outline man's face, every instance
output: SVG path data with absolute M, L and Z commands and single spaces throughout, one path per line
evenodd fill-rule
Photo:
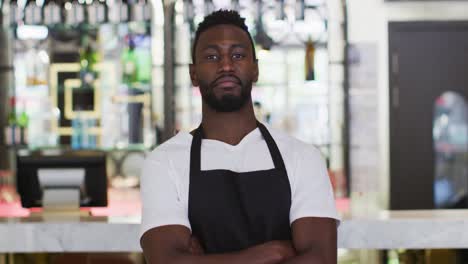
M 199 37 L 195 52 L 195 63 L 190 65 L 190 74 L 193 86 L 199 86 L 203 100 L 209 107 L 219 112 L 230 112 L 237 111 L 249 101 L 251 96 L 252 83 L 257 81 L 258 77 L 258 66 L 256 62 L 253 58 L 253 50 L 247 33 L 235 26 L 231 25 L 218 25 L 203 32 Z

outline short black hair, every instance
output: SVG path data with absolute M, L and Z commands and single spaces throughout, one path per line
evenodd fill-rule
M 195 51 L 197 43 L 201 34 L 202 33 L 211 28 L 220 25 L 230 25 L 235 26 L 241 29 L 246 32 L 249 38 L 252 47 L 253 57 L 255 61 L 257 60 L 256 56 L 254 43 L 252 38 L 245 23 L 245 18 L 241 17 L 239 13 L 234 10 L 229 10 L 221 9 L 214 12 L 204 17 L 204 20 L 199 24 L 197 29 L 195 35 L 194 41 L 192 47 L 192 62 L 195 63 Z

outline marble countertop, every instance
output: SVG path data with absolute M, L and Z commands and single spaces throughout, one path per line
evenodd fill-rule
M 140 217 L 90 217 L 77 220 L 47 220 L 30 218 L 0 219 L 0 253 L 17 252 L 132 252 L 141 251 L 139 244 L 139 229 Z
M 415 210 L 413 211 L 381 211 L 373 216 L 361 217 L 352 217 L 345 219 L 339 229 L 339 247 L 351 249 L 390 249 L 409 248 L 413 249 L 424 248 L 468 248 L 468 210 Z
M 118 217 L 87 217 L 75 220 L 45 220 L 41 218 L 28 217 L 22 218 L 0 218 L 0 252 L 134 252 L 141 251 L 139 244 L 139 216 L 120 216 Z M 439 210 L 435 211 L 382 211 L 373 216 L 361 217 L 345 217 L 338 229 L 338 244 L 340 248 L 357 249 L 425 248 L 468 248 L 468 210 Z

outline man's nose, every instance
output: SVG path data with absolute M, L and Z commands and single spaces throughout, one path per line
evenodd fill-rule
M 231 57 L 229 56 L 223 56 L 220 62 L 220 68 L 219 66 L 220 71 L 226 72 L 233 71 L 234 69 L 233 65 L 233 61 Z

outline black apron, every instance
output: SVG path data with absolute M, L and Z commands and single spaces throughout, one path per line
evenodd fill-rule
M 256 122 L 268 146 L 275 168 L 267 170 L 244 172 L 240 173 L 222 169 L 205 171 L 201 171 L 201 160 L 200 156 L 203 133 L 201 125 L 195 131 L 191 145 L 190 164 L 189 204 L 188 208 L 189 218 L 192 229 L 192 234 L 198 238 L 206 253 L 223 253 L 237 251 L 273 240 L 291 240 L 291 232 L 289 218 L 291 203 L 291 190 L 285 166 L 277 145 L 268 131 L 263 124 Z

